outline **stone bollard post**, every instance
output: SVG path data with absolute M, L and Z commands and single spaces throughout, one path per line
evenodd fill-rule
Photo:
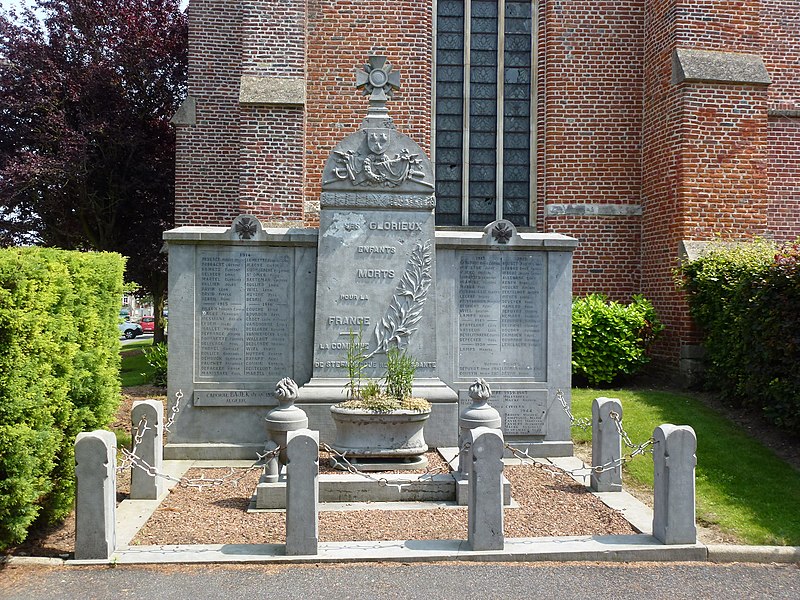
M 503 435 L 499 429 L 480 427 L 469 431 L 470 440 L 469 457 L 471 464 L 468 507 L 468 542 L 472 550 L 502 550 L 504 546 L 503 515 L 503 488 L 502 479 L 503 463 L 502 459 L 505 447 Z
M 132 433 L 140 436 L 140 440 L 136 446 L 136 455 L 158 472 L 163 472 L 163 403 L 156 400 L 134 401 L 131 413 L 132 427 Z M 165 482 L 163 478 L 152 475 L 134 465 L 131 469 L 131 477 L 130 498 L 152 500 L 160 498 L 165 488 Z M 137 428 L 142 421 L 144 417 L 147 426 L 143 432 L 138 432 Z
M 654 466 L 654 502 L 653 535 L 664 544 L 696 544 L 695 501 L 695 475 L 697 438 L 694 430 L 688 426 L 677 426 L 670 424 L 665 424 L 655 428 L 653 436 L 655 441 L 653 454 Z
M 622 420 L 622 406 L 618 399 L 601 397 L 594 400 L 592 404 L 592 460 L 593 466 L 600 466 L 616 462 L 617 466 L 599 473 L 592 470 L 590 477 L 590 488 L 597 492 L 622 492 L 622 469 L 621 465 L 622 447 L 621 437 L 616 422 L 611 416 L 612 412 L 617 414 L 619 419 Z
M 82 432 L 77 435 L 75 445 L 76 477 L 77 482 L 76 503 L 75 559 L 90 559 L 109 559 L 115 550 L 116 540 L 116 437 L 112 432 L 97 430 L 92 432 Z
M 319 449 L 319 431 L 303 430 L 287 432 L 287 450 L 286 525 L 286 555 L 317 555 L 318 549 Z

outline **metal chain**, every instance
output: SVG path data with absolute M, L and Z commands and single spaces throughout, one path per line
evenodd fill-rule
M 180 388 L 175 395 L 176 399 L 173 405 L 170 410 L 170 415 L 168 419 L 164 425 L 164 430 L 169 433 L 171 433 L 170 428 L 175 422 L 178 414 L 180 410 L 180 403 L 184 395 Z
M 434 475 L 442 473 L 448 473 L 452 468 L 452 462 L 458 458 L 458 454 L 444 465 L 426 470 L 417 477 L 401 480 L 390 481 L 385 477 L 376 477 L 360 470 L 349 461 L 346 456 L 347 453 L 341 453 L 324 443 L 320 445 L 320 449 L 329 453 L 332 460 L 334 468 L 341 467 L 349 473 L 357 475 L 376 482 L 383 487 L 394 487 L 402 492 L 402 488 L 423 480 L 429 479 Z
M 587 418 L 583 417 L 579 419 L 574 416 L 566 402 L 565 395 L 561 389 L 558 389 L 556 393 L 556 398 L 560 401 L 562 408 L 568 417 L 572 427 L 576 427 L 582 430 L 590 430 L 592 425 L 591 420 Z
M 556 471 L 548 465 L 536 462 L 533 457 L 529 455 L 527 450 L 523 451 L 508 444 L 504 446 L 511 452 L 514 457 L 539 468 L 555 477 L 564 474 L 575 477 L 585 477 L 591 473 L 600 474 L 607 471 L 615 469 L 632 460 L 637 456 L 645 453 L 649 447 L 653 446 L 657 442 L 651 437 L 649 440 L 635 447 L 633 451 L 626 455 L 614 460 L 600 465 L 586 466 L 574 469 L 566 469 L 560 468 Z
M 115 468 L 119 472 L 131 468 L 133 461 L 128 458 L 128 454 L 135 455 L 137 449 L 143 438 L 145 432 L 151 429 L 147 424 L 147 420 L 146 415 L 142 415 L 139 423 L 133 431 L 133 441 L 132 448 L 129 452 L 126 448 L 122 448 L 121 451 L 123 458 L 122 462 Z
M 257 460 L 243 471 L 236 477 L 238 470 L 229 466 L 230 472 L 218 478 L 209 478 L 205 477 L 193 478 L 183 477 L 177 478 L 165 473 L 160 472 L 153 466 L 140 457 L 125 448 L 121 450 L 125 459 L 123 463 L 127 462 L 131 467 L 140 469 L 152 477 L 158 477 L 178 483 L 181 487 L 202 489 L 229 484 L 233 487 L 237 487 L 239 482 L 252 471 L 263 467 L 265 463 L 280 453 L 282 448 L 278 447 L 263 454 L 257 453 Z

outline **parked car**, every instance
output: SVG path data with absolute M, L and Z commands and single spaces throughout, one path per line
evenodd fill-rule
M 153 333 L 155 326 L 155 320 L 153 316 L 145 316 L 140 319 L 139 324 L 141 328 L 144 333 Z
M 126 322 L 122 322 L 118 325 L 120 333 L 127 339 L 133 339 L 138 336 L 143 334 L 143 329 L 139 324 L 128 321 L 124 321 Z

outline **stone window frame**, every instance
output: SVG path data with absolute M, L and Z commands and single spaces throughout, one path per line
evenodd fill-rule
M 538 170 L 537 165 L 538 125 L 538 80 L 539 0 L 531 0 L 531 56 L 529 158 L 529 192 L 528 223 L 524 227 L 535 228 L 536 219 Z M 461 145 L 462 168 L 461 177 L 461 227 L 482 227 L 486 224 L 469 226 L 469 187 L 470 159 L 469 155 L 470 83 L 469 75 L 470 61 L 470 28 L 472 0 L 464 0 L 464 62 L 462 124 L 463 139 Z M 497 220 L 505 218 L 503 211 L 503 128 L 503 102 L 504 52 L 498 50 L 504 48 L 505 34 L 505 0 L 497 0 L 498 12 L 497 105 L 495 199 L 495 216 Z M 433 0 L 432 12 L 433 34 L 432 53 L 431 134 L 431 157 L 435 175 L 436 165 L 437 103 L 438 0 Z

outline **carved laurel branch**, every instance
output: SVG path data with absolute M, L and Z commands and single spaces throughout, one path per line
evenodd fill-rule
M 410 336 L 417 330 L 416 326 L 422 317 L 422 311 L 432 279 L 431 273 L 432 265 L 432 244 L 429 240 L 424 243 L 418 243 L 412 252 L 407 263 L 406 269 L 396 289 L 385 315 L 377 324 L 374 331 L 377 345 L 368 358 L 379 353 L 386 353 L 393 342 L 400 348 L 404 348 L 408 343 Z

